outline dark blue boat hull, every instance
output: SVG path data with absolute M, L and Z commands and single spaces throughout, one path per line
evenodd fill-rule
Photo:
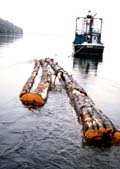
M 81 57 L 88 57 L 92 58 L 96 57 L 94 58 L 98 57 L 102 57 L 104 49 L 104 46 L 102 45 L 97 45 L 99 46 L 95 45 L 74 45 L 74 56 Z

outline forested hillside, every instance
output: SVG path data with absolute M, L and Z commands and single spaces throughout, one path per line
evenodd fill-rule
M 0 34 L 23 34 L 23 32 L 22 28 L 19 27 L 8 21 L 4 20 L 0 18 Z

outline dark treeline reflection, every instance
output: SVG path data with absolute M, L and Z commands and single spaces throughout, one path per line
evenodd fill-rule
M 21 35 L 9 35 L 5 34 L 7 35 L 1 34 L 0 35 L 0 47 L 5 45 L 6 44 L 12 43 L 17 40 L 23 37 L 22 33 Z
M 75 57 L 73 57 L 73 68 L 78 68 L 79 69 L 81 73 L 85 74 L 89 74 L 90 71 L 91 73 L 91 71 L 95 73 L 95 75 L 97 75 L 97 71 L 99 63 L 102 62 L 102 58 L 87 58 L 79 57 L 81 58 Z

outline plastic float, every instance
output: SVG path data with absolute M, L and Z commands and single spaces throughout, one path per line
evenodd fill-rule
M 117 130 L 109 118 L 99 109 L 96 106 L 92 100 L 88 95 L 84 89 L 80 87 L 80 85 L 75 81 L 71 75 L 70 75 L 52 59 L 46 58 L 45 60 L 52 68 L 55 72 L 56 76 L 59 75 L 59 77 L 61 77 L 62 82 L 70 99 L 71 103 L 75 110 L 78 118 L 79 123 L 80 122 L 82 122 L 83 126 L 83 132 L 85 140 L 88 144 L 93 145 L 110 145 L 114 143 L 120 143 L 120 132 L 118 131 Z
M 25 84 L 20 94 L 20 100 L 21 100 L 23 104 L 27 105 L 40 106 L 44 105 L 44 104 L 46 100 L 48 95 L 48 91 L 51 83 L 51 75 L 50 68 L 46 62 L 43 61 L 45 60 L 35 60 L 35 66 L 33 71 L 30 77 Z M 41 66 L 42 70 L 42 74 L 40 80 L 40 81 L 36 89 L 32 91 L 31 90 L 36 76 L 37 76 L 40 66 Z

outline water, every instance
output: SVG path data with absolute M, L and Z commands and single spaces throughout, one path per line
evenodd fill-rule
M 0 93 L 1 95 L 0 104 L 0 169 L 87 169 L 119 169 L 120 146 L 112 146 L 108 148 L 102 148 L 85 146 L 82 141 L 82 126 L 78 123 L 76 115 L 71 106 L 66 93 L 61 84 L 57 80 L 56 88 L 49 92 L 49 96 L 45 105 L 38 109 L 28 109 L 19 101 L 19 94 L 23 86 L 33 69 L 34 64 L 33 60 L 48 57 L 54 58 L 64 69 L 68 71 L 87 92 L 96 104 L 112 121 L 116 127 L 120 130 L 120 122 L 119 124 L 120 116 L 120 78 L 119 74 L 120 70 L 119 63 L 119 57 L 116 50 L 116 55 L 114 54 L 112 48 L 110 51 L 106 46 L 104 53 L 103 60 L 99 62 L 90 60 L 78 60 L 71 56 L 72 50 L 72 37 L 69 37 L 61 35 L 26 35 L 22 38 L 13 37 L 0 37 Z

